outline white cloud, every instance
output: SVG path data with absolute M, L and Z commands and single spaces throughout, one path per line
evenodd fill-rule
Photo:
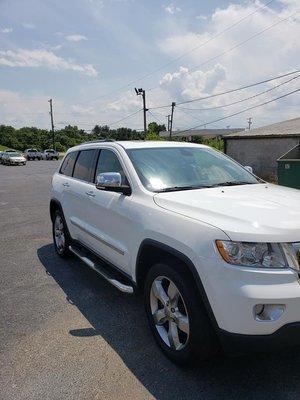
M 0 32 L 6 34 L 10 33 L 14 30 L 11 28 L 2 28 L 1 30 L 0 28 Z
M 226 79 L 226 68 L 220 64 L 216 64 L 212 69 L 205 72 L 201 70 L 191 71 L 185 67 L 180 67 L 178 72 L 172 73 L 167 73 L 160 82 L 161 86 L 166 89 L 179 99 L 192 99 L 201 96 L 205 96 L 213 92 L 217 88 L 218 84 Z
M 208 19 L 209 18 L 205 15 L 204 15 L 200 14 L 202 15 L 197 15 L 195 18 L 198 20 L 203 20 L 204 21 Z
M 209 62 L 205 62 L 229 49 L 279 20 L 287 17 L 297 11 L 299 0 L 281 0 L 282 8 L 275 10 L 267 7 L 257 12 L 251 17 L 215 39 L 210 41 L 216 34 L 257 9 L 262 4 L 258 2 L 249 2 L 242 4 L 231 4 L 226 7 L 217 9 L 208 17 L 204 32 L 199 33 L 179 25 L 177 31 L 172 30 L 168 36 L 159 43 L 160 49 L 171 58 L 175 58 L 189 51 L 181 61 L 182 68 L 174 66 L 162 78 L 160 82 L 161 89 L 170 93 L 173 100 L 187 100 L 219 92 L 281 74 L 297 68 L 299 63 L 298 56 L 300 52 L 300 20 L 298 16 L 282 23 L 243 45 Z M 298 116 L 296 106 L 299 102 L 299 93 L 251 112 L 258 125 Z M 294 81 L 255 100 L 231 107 L 200 114 L 202 120 L 211 120 L 229 114 L 276 97 L 282 94 L 296 89 L 297 81 Z M 188 106 L 198 108 L 224 104 L 247 97 L 272 86 L 279 82 L 273 82 L 268 85 L 261 86 L 231 95 L 218 97 L 205 102 L 199 102 Z M 226 120 L 220 124 L 240 125 L 248 116 L 242 115 L 235 118 Z M 197 50 L 193 51 L 196 46 Z
M 136 94 L 131 91 L 124 93 L 118 100 L 108 103 L 106 107 L 106 110 L 120 111 L 126 111 L 130 112 L 138 109 L 141 108 L 141 96 L 137 96 Z
M 84 35 L 76 34 L 71 34 L 73 35 L 68 35 L 66 36 L 66 40 L 70 42 L 79 42 L 83 40 L 87 40 L 87 39 Z
M 25 126 L 41 126 L 49 128 L 49 105 L 48 101 L 49 97 L 45 95 L 33 96 L 28 96 L 10 90 L 0 89 L 0 116 L 2 123 L 18 127 Z
M 21 25 L 24 27 L 22 28 L 29 29 L 35 29 L 36 27 L 34 24 L 26 22 L 22 22 Z
M 181 12 L 182 10 L 181 8 L 177 6 L 172 3 L 168 4 L 170 5 L 164 6 L 164 10 L 168 13 L 172 15 L 178 12 Z
M 42 50 L 37 50 L 20 49 L 14 50 L 0 51 L 0 66 L 13 67 L 30 67 L 34 68 L 41 67 L 47 68 L 55 70 L 70 70 L 80 72 L 88 76 L 96 77 L 98 74 L 97 70 L 90 64 L 79 64 L 69 59 L 65 59 L 56 55 L 52 51 Z
M 71 106 L 71 110 L 76 114 L 85 115 L 89 114 L 88 115 L 94 114 L 95 111 L 93 107 L 85 107 L 79 104 L 80 105 L 75 105 Z
M 61 44 L 57 44 L 59 45 L 52 46 L 51 49 L 52 50 L 54 51 L 62 49 L 63 45 Z

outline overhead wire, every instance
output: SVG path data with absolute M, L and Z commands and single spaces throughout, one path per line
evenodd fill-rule
M 180 102 L 176 102 L 176 106 L 184 104 L 192 103 L 198 101 L 206 100 L 212 98 L 235 92 L 246 89 L 266 83 L 271 82 L 271 81 L 295 74 L 300 72 L 300 69 L 297 69 L 297 70 L 283 74 L 282 74 L 278 76 L 266 79 L 261 81 L 231 89 L 225 91 L 202 97 L 197 98 L 190 100 Z M 170 107 L 171 105 L 169 104 L 167 105 L 159 106 L 155 107 L 151 107 L 148 109 L 155 110 Z
M 286 97 L 300 91 L 300 89 L 296 89 L 296 90 L 290 92 L 282 95 L 270 100 L 247 108 L 226 116 L 219 118 L 215 120 L 203 123 L 181 131 L 176 133 L 182 133 L 186 132 L 211 124 L 224 120 L 243 113 L 254 109 L 271 103 L 278 100 Z
M 300 77 L 300 75 L 295 76 L 297 77 L 293 77 L 288 80 L 281 83 L 261 92 L 257 93 L 253 95 L 230 103 L 212 107 L 200 108 L 186 108 L 178 106 L 176 108 L 181 110 L 196 111 L 205 111 L 218 109 L 223 108 L 241 103 L 254 98 L 258 97 L 262 95 L 270 92 Z
M 268 7 L 271 3 L 276 0 L 271 0 L 259 7 L 255 10 L 243 17 L 234 23 L 230 25 L 207 40 L 203 42 L 191 49 L 185 52 L 171 60 L 159 67 L 131 81 L 130 82 L 102 95 L 91 100 L 90 99 L 84 102 L 79 103 L 82 104 L 95 101 L 100 99 L 111 95 L 123 89 L 130 87 L 136 83 L 151 76 L 157 72 L 158 72 L 170 65 L 178 61 L 183 58 L 187 55 L 204 46 L 222 35 L 252 16 L 258 12 Z M 153 90 L 158 87 L 154 87 L 147 90 Z

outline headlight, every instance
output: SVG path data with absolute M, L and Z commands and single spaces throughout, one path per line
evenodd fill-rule
M 251 267 L 270 268 L 285 268 L 289 267 L 298 270 L 300 269 L 299 253 L 300 247 L 300 243 L 261 243 L 243 242 L 225 241 L 217 240 L 216 244 L 219 251 L 224 260 L 229 263 L 235 265 Z

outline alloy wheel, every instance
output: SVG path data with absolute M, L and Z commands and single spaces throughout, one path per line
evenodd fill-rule
M 60 215 L 57 215 L 55 219 L 54 226 L 54 237 L 56 246 L 59 253 L 63 252 L 63 251 L 65 247 L 65 234 L 63 221 Z
M 164 276 L 158 276 L 152 283 L 150 294 L 150 303 L 151 311 L 154 323 L 160 337 L 167 346 L 174 350 L 181 350 L 188 344 L 190 330 L 188 312 L 180 291 L 171 279 Z

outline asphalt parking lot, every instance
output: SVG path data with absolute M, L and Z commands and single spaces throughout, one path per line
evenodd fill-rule
M 0 327 L 1 331 L 0 344 L 0 399 L 6 400 L 89 399 L 218 399 L 300 399 L 300 349 L 293 349 L 270 354 L 256 354 L 235 358 L 220 357 L 193 369 L 182 369 L 175 366 L 162 355 L 156 346 L 148 329 L 141 298 L 121 294 L 75 258 L 65 261 L 57 257 L 52 246 L 51 229 L 48 208 L 52 173 L 59 164 L 54 161 L 35 161 L 19 167 L 0 166 Z

